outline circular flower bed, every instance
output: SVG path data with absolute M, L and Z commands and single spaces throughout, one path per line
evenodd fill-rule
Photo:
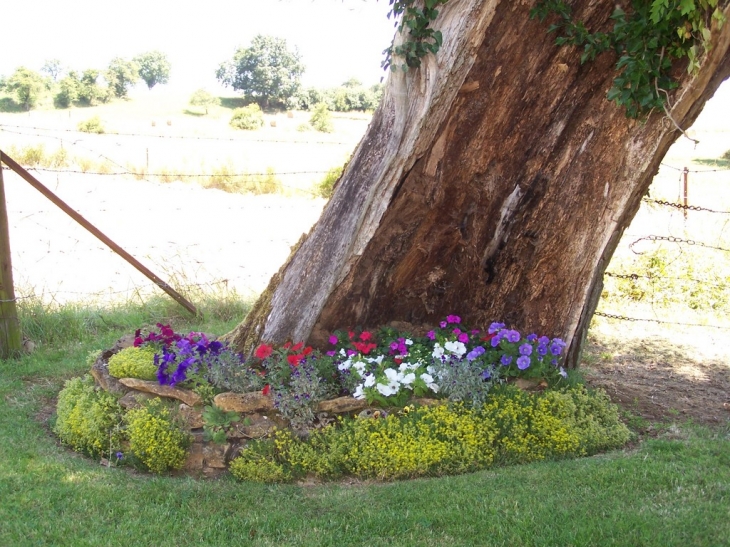
M 273 482 L 313 475 L 325 479 L 348 475 L 385 479 L 466 472 L 497 464 L 590 454 L 626 443 L 630 434 L 618 418 L 617 410 L 602 392 L 590 392 L 573 382 L 559 362 L 565 345 L 560 339 L 521 333 L 494 322 L 486 331 L 465 327 L 458 316 L 451 315 L 422 337 L 385 327 L 379 331 L 337 331 L 329 339 L 330 347 L 323 352 L 299 342 L 276 347 L 261 343 L 250 360 L 209 335 L 193 332 L 183 335 L 165 325 L 128 337 L 95 359 L 89 378 L 70 380 L 60 395 L 55 430 L 65 444 L 115 465 L 133 465 L 158 473 L 181 469 L 213 476 L 227 469 L 240 479 Z

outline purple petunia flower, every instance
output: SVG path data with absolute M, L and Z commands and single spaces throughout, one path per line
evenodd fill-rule
M 519 341 L 521 337 L 520 333 L 518 331 L 514 330 L 508 330 L 507 333 L 506 337 L 509 342 L 515 343 Z
M 537 352 L 540 356 L 544 356 L 546 355 L 548 350 L 547 345 L 543 344 L 539 344 L 537 348 Z
M 560 345 L 556 344 L 552 343 L 554 344 L 551 344 L 550 349 L 551 354 L 556 356 L 561 354 L 560 353 L 562 352 L 562 348 Z
M 542 336 L 537 340 L 539 344 L 544 345 L 548 345 L 550 342 L 549 338 L 546 337 L 546 336 Z
M 528 356 L 532 354 L 533 348 L 531 344 L 527 343 L 525 343 L 519 347 L 519 351 L 520 355 L 524 356 Z
M 326 355 L 332 357 L 336 355 L 338 353 L 334 350 L 326 352 Z
M 466 359 L 471 362 L 478 358 L 478 357 L 482 355 L 487 351 L 481 346 L 477 346 L 471 351 L 466 355 Z
M 123 457 L 123 453 L 121 451 L 117 451 L 119 452 L 116 452 L 116 456 L 117 460 L 121 460 Z
M 517 366 L 520 370 L 524 370 L 527 369 L 530 365 L 530 358 L 526 356 L 522 355 L 524 356 L 520 356 L 517 360 Z
M 481 378 L 485 380 L 487 380 L 491 378 L 492 374 L 491 370 L 487 368 L 481 374 Z
M 496 348 L 499 344 L 500 343 L 503 336 L 502 335 L 503 331 L 499 331 L 501 332 L 492 337 L 490 343 L 492 347 Z
M 501 364 L 504 366 L 508 366 L 512 363 L 513 357 L 508 355 L 503 355 L 500 360 Z
M 440 326 L 441 328 L 445 328 L 447 327 L 447 323 L 446 321 L 442 321 L 441 323 L 440 321 Z
M 488 334 L 493 334 L 498 331 L 499 331 L 505 327 L 505 323 L 501 323 L 493 322 L 490 326 L 488 330 Z
M 427 338 L 428 338 L 433 341 L 434 339 L 435 341 L 436 337 L 434 330 L 430 331 L 426 334 Z
M 536 341 L 538 337 L 537 336 L 536 334 L 532 333 L 527 336 L 526 339 L 528 342 L 532 342 Z

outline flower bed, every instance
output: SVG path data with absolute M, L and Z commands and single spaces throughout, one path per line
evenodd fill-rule
M 201 333 L 178 334 L 164 324 L 143 334 L 140 330 L 100 355 L 92 365 L 92 378 L 71 380 L 60 394 L 56 430 L 63 443 L 113 464 L 133 464 L 157 473 L 177 470 L 214 476 L 229 467 L 234 475 L 244 480 L 281 481 L 312 475 L 325 479 L 347 475 L 386 479 L 471 471 L 499 463 L 582 455 L 625 444 L 629 435 L 606 396 L 571 384 L 559 361 L 565 345 L 561 340 L 522 334 L 495 322 L 485 331 L 468 328 L 453 314 L 422 337 L 388 328 L 378 331 L 336 331 L 330 338 L 330 347 L 323 352 L 299 342 L 276 347 L 260 344 L 249 361 L 220 341 Z M 540 391 L 530 394 L 516 388 L 515 383 L 529 382 Z

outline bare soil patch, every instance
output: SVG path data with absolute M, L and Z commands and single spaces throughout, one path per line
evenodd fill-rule
M 624 409 L 649 421 L 687 421 L 709 425 L 720 425 L 730 421 L 730 365 L 723 340 L 727 337 L 727 331 L 693 328 L 691 332 L 648 326 L 627 327 L 625 323 L 606 321 L 597 325 L 591 330 L 581 364 L 587 384 L 605 389 L 611 398 Z

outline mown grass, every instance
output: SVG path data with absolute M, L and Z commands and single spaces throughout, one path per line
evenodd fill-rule
M 36 311 L 33 321 L 40 325 L 39 350 L 20 359 L 0 362 L 0 545 L 176 545 L 531 545 L 722 545 L 730 535 L 730 429 L 711 430 L 690 426 L 664 428 L 661 436 L 641 442 L 634 448 L 585 459 L 500 468 L 468 475 L 383 484 L 373 483 L 265 486 L 238 482 L 228 476 L 214 480 L 139 475 L 122 468 L 107 468 L 60 447 L 48 431 L 48 411 L 64 380 L 87 370 L 86 357 L 89 351 L 110 346 L 116 338 L 144 323 L 171 322 L 178 328 L 223 333 L 238 322 L 232 311 L 215 315 L 212 309 L 231 309 L 231 304 L 209 302 L 208 320 L 196 323 L 162 302 L 139 307 L 132 304 L 114 309 L 70 307 Z M 30 309 L 21 309 L 21 317 L 27 322 Z

